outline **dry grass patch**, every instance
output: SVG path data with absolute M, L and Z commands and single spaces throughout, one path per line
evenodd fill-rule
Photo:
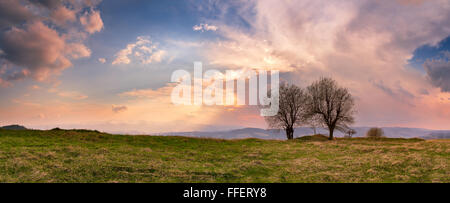
M 93 131 L 66 131 L 62 130 L 44 131 L 10 131 L 0 130 L 0 182 L 446 182 L 450 182 L 450 140 L 392 139 L 385 138 L 373 139 L 360 138 L 327 140 L 326 136 L 312 136 L 291 141 L 273 141 L 253 139 L 234 140 L 204 139 L 179 137 L 133 136 L 110 135 Z

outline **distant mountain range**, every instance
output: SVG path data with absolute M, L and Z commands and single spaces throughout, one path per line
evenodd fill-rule
M 170 136 L 181 136 L 192 137 L 209 138 L 232 139 L 254 138 L 282 140 L 286 139 L 285 131 L 280 130 L 253 128 L 242 128 L 240 129 L 217 131 L 204 131 L 182 132 L 175 132 L 157 133 L 157 135 Z M 435 139 L 450 139 L 450 130 L 433 130 L 418 128 L 388 127 L 384 127 L 383 129 L 385 137 L 394 138 L 412 138 Z M 295 128 L 294 137 L 298 137 L 315 134 L 314 133 L 313 129 L 308 127 Z M 354 127 L 357 133 L 352 137 L 364 137 L 366 133 L 371 127 Z M 7 126 L 0 127 L 0 129 L 11 130 L 27 130 L 26 127 L 19 125 L 9 125 Z M 316 133 L 321 134 L 328 135 L 328 131 L 324 129 L 316 129 Z M 345 135 L 339 131 L 335 131 L 335 137 L 342 137 Z M 143 135 L 147 133 L 134 133 Z M 129 133 L 119 133 L 122 134 L 131 134 Z
M 214 131 L 176 132 L 160 133 L 160 135 L 185 136 L 192 137 L 210 138 L 233 139 L 251 138 L 268 139 L 277 139 L 282 140 L 286 139 L 285 131 L 281 130 L 275 130 L 269 129 L 269 130 L 257 128 L 244 128 L 240 129 L 224 131 Z M 450 139 L 450 130 L 433 130 L 417 128 L 388 127 L 387 127 L 382 128 L 384 132 L 384 136 L 391 138 L 412 138 L 435 139 Z M 314 133 L 313 129 L 308 127 L 295 128 L 294 137 L 298 137 L 315 134 Z M 357 133 L 352 137 L 364 137 L 366 133 L 371 127 L 354 127 Z M 328 135 L 328 131 L 324 129 L 317 129 L 316 132 L 320 134 Z M 345 135 L 337 130 L 334 135 L 337 137 L 342 137 Z

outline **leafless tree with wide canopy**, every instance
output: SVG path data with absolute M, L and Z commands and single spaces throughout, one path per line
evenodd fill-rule
M 307 96 L 304 90 L 297 86 L 284 83 L 280 85 L 279 94 L 279 110 L 276 116 L 265 117 L 267 124 L 268 122 L 269 127 L 279 129 L 284 129 L 286 132 L 287 139 L 290 140 L 294 138 L 294 129 L 299 126 L 305 121 L 305 117 L 306 113 L 305 105 L 307 101 Z
M 345 131 L 349 129 L 348 126 L 354 122 L 353 114 L 355 113 L 354 106 L 354 100 L 350 93 L 349 93 L 348 89 L 338 86 L 337 82 L 330 78 L 321 78 L 321 79 L 312 83 L 307 89 L 308 96 L 307 109 L 307 116 L 319 116 L 320 120 L 324 125 L 328 127 L 329 133 L 329 139 L 332 140 L 333 136 L 334 130 Z

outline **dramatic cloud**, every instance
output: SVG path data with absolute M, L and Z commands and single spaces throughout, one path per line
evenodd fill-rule
M 5 27 L 0 34 L 0 50 L 2 50 L 2 54 L 0 54 L 0 63 L 7 67 L 0 74 L 0 78 L 4 81 L 13 81 L 31 77 L 39 81 L 47 80 L 51 75 L 59 74 L 64 69 L 72 66 L 72 60 L 81 58 L 90 57 L 92 51 L 84 45 L 83 42 L 87 34 L 100 31 L 103 25 L 98 11 L 93 10 L 93 6 L 97 5 L 99 1 L 84 0 L 76 1 L 45 0 L 13 1 L 6 0 L 0 2 L 0 27 Z M 80 24 L 76 25 L 77 17 L 86 7 L 90 9 L 90 12 L 85 12 L 80 18 Z
M 58 125 L 73 128 L 83 127 L 102 130 L 126 132 L 137 131 L 147 132 L 172 131 L 190 131 L 202 129 L 219 129 L 218 126 L 265 127 L 265 123 L 256 106 L 220 106 L 172 105 L 170 94 L 173 87 L 170 83 L 163 87 L 150 89 L 141 86 L 147 84 L 155 87 L 168 81 L 172 69 L 189 60 L 186 69 L 192 68 L 192 60 L 203 60 L 205 72 L 208 68 L 245 70 L 252 69 L 277 69 L 281 71 L 280 79 L 303 87 L 323 76 L 335 78 L 341 86 L 347 87 L 355 98 L 357 111 L 356 126 L 396 126 L 434 128 L 440 129 L 447 128 L 450 121 L 450 92 L 448 88 L 447 62 L 435 60 L 426 63 L 425 71 L 410 67 L 409 61 L 419 46 L 435 47 L 439 41 L 450 35 L 450 0 L 423 1 L 419 0 L 402 0 L 384 1 L 362 0 L 335 1 L 323 0 L 301 0 L 279 1 L 268 0 L 234 1 L 210 1 L 194 2 L 202 8 L 192 17 L 204 24 L 188 25 L 190 32 L 180 33 L 180 27 L 166 27 L 163 19 L 153 19 L 159 22 L 150 28 L 107 34 L 108 40 L 117 37 L 122 39 L 132 37 L 130 43 L 116 49 L 114 58 L 104 58 L 104 53 L 93 53 L 85 43 L 89 36 L 105 29 L 100 11 L 95 0 L 22 0 L 18 1 L 2 0 L 0 6 L 0 86 L 11 87 L 16 79 L 33 78 L 40 80 L 52 76 L 71 66 L 74 60 L 93 55 L 97 59 L 82 61 L 85 66 L 98 66 L 102 63 L 111 63 L 115 65 L 132 65 L 156 63 L 169 63 L 174 56 L 181 60 L 174 61 L 173 67 L 164 64 L 157 70 L 140 69 L 126 70 L 113 70 L 104 76 L 102 68 L 62 78 L 86 84 L 66 84 L 61 87 L 86 89 L 87 81 L 100 88 L 83 93 L 75 89 L 63 90 L 52 88 L 47 92 L 47 84 L 39 83 L 40 89 L 29 89 L 30 83 L 25 84 L 27 97 L 17 90 L 14 101 L 0 107 L 0 119 L 3 123 L 19 121 L 27 125 L 41 127 Z M 147 37 L 139 37 L 145 30 L 166 41 L 161 45 Z M 38 114 L 45 114 L 45 122 L 36 120 Z M 109 53 L 111 47 L 96 45 Z M 119 23 L 115 26 L 135 27 Z M 111 96 L 110 92 L 125 91 Z M 14 91 L 10 89 L 1 89 L 5 92 Z M 149 78 L 144 76 L 149 73 L 153 75 Z M 105 45 L 114 46 L 118 42 Z
M 103 22 L 100 16 L 100 12 L 98 11 L 92 10 L 90 11 L 85 13 L 84 15 L 80 17 L 80 21 L 82 25 L 83 25 L 86 31 L 91 34 L 97 32 L 101 31 L 101 30 L 103 27 Z
M 163 50 L 158 49 L 157 45 L 152 43 L 149 36 L 138 36 L 135 43 L 130 43 L 123 49 L 118 52 L 115 59 L 112 63 L 113 65 L 124 64 L 130 64 L 132 60 L 130 57 L 139 60 L 141 64 L 160 63 L 167 54 L 167 52 Z
M 231 9 L 216 2 L 211 6 L 217 14 L 209 22 L 221 28 L 215 32 L 222 38 L 214 43 L 207 44 L 204 49 L 204 55 L 208 58 L 209 62 L 217 67 L 277 69 L 285 73 L 281 74 L 282 79 L 304 86 L 323 76 L 332 76 L 342 85 L 348 87 L 358 100 L 359 124 L 386 122 L 392 125 L 411 125 L 422 122 L 421 118 L 426 114 L 441 121 L 448 121 L 448 115 L 432 110 L 442 103 L 438 99 L 440 95 L 420 71 L 406 66 L 415 49 L 426 44 L 433 45 L 450 35 L 450 2 L 442 0 L 430 1 L 373 1 L 369 0 L 347 1 L 304 0 L 282 1 L 260 0 L 256 1 L 240 1 Z M 434 85 L 445 86 L 446 76 L 442 75 L 439 79 L 435 79 Z M 445 70 L 444 63 L 429 71 L 435 73 Z M 236 18 L 228 18 L 232 13 Z
M 203 24 L 204 23 L 197 25 L 193 26 L 193 30 L 196 31 L 202 31 L 200 32 L 209 31 L 217 31 L 218 29 L 218 27 L 213 25 Z
M 431 60 L 424 63 L 424 67 L 427 73 L 428 78 L 435 87 L 439 87 L 442 91 L 446 92 L 450 92 L 450 61 L 446 60 Z
M 51 72 L 57 72 L 71 66 L 71 62 L 64 53 L 66 45 L 64 40 L 56 31 L 49 28 L 41 22 L 38 21 L 28 25 L 23 29 L 14 27 L 3 35 L 0 41 L 2 42 L 2 48 L 5 52 L 4 57 L 10 62 L 28 70 L 35 79 L 42 80 L 46 78 Z
M 0 29 L 17 24 L 22 23 L 32 18 L 33 14 L 27 8 L 22 5 L 20 1 L 16 0 L 3 0 L 1 1 L 0 2 Z

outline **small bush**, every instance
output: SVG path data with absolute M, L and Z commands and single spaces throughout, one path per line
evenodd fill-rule
M 352 138 L 353 136 L 353 135 L 357 134 L 357 131 L 353 129 L 349 129 L 345 131 L 345 135 L 344 138 Z
M 382 129 L 380 128 L 372 128 L 366 133 L 366 137 L 373 138 L 382 138 L 384 137 L 384 133 Z

